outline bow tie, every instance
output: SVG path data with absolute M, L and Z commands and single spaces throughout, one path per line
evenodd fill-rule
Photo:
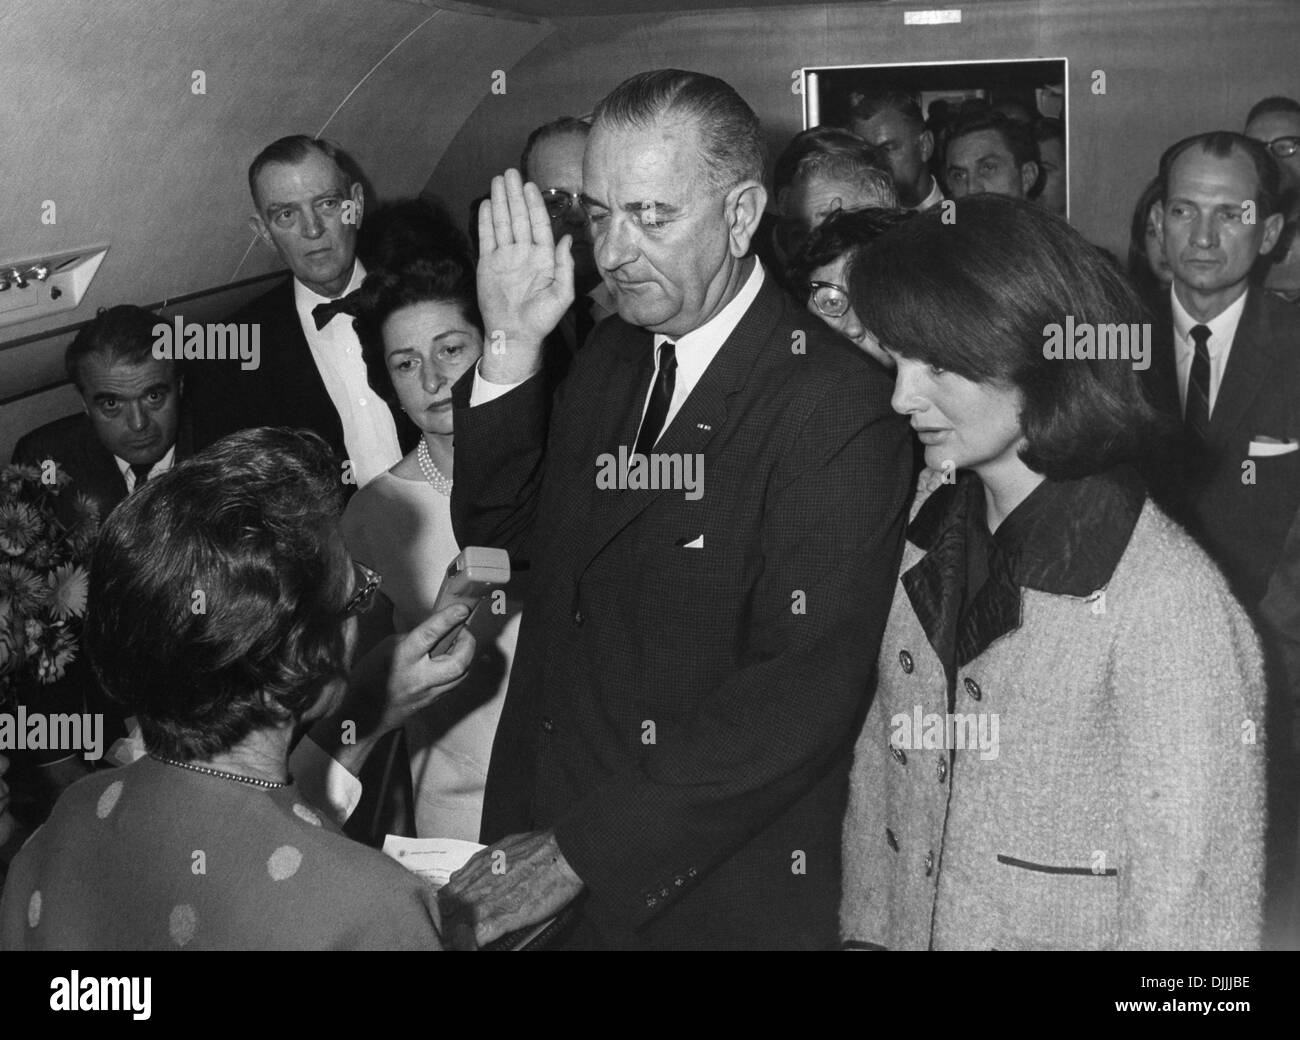
M 339 314 L 351 314 L 347 296 L 336 300 L 320 304 L 313 308 L 312 313 L 318 331 L 322 329 Z

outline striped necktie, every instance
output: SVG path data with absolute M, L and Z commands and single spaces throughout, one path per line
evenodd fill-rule
M 1202 440 L 1207 439 L 1210 416 L 1210 361 L 1207 346 L 1211 331 L 1205 324 L 1198 324 L 1189 331 L 1194 344 L 1194 354 L 1187 391 L 1184 420 L 1186 428 Z

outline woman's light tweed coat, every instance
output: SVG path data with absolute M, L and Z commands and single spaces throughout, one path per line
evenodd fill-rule
M 1253 629 L 1213 564 L 1183 530 L 1147 501 L 1102 600 L 1023 590 L 1022 625 L 957 671 L 955 712 L 998 715 L 998 755 L 982 758 L 980 751 L 890 747 L 896 716 L 949 712 L 944 671 L 899 581 L 882 647 L 879 686 L 856 747 L 844 834 L 843 939 L 892 948 L 1056 949 L 1251 948 L 1259 943 L 1264 815 L 1263 679 L 1260 651 Z M 906 573 L 925 553 L 909 540 L 902 567 Z

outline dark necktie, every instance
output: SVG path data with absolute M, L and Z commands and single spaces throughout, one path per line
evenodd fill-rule
M 130 467 L 135 479 L 134 484 L 134 490 L 139 490 L 148 480 L 152 466 L 145 464 L 131 464 Z
M 348 309 L 344 302 L 348 297 L 344 297 L 325 303 L 316 305 L 313 309 L 312 314 L 318 331 L 324 328 L 333 318 L 342 313 L 348 313 Z
M 1207 326 L 1198 323 L 1189 333 L 1194 344 L 1194 353 L 1187 390 L 1184 420 L 1186 428 L 1202 440 L 1207 438 L 1210 414 L 1209 398 L 1210 390 L 1210 361 L 1207 346 L 1211 333 Z
M 662 430 L 672 399 L 675 383 L 676 358 L 674 342 L 664 342 L 659 348 L 658 372 L 652 388 L 650 399 L 636 442 L 634 453 L 648 455 Z

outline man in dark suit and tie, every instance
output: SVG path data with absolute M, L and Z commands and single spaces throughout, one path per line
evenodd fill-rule
M 1283 604 L 1300 602 L 1300 540 L 1287 538 L 1300 514 L 1300 313 L 1249 281 L 1252 267 L 1276 245 L 1282 226 L 1278 170 L 1265 145 L 1238 134 L 1216 131 L 1189 138 L 1169 148 L 1161 162 L 1162 200 L 1152 209 L 1174 277 L 1170 302 L 1153 345 L 1153 362 L 1146 374 L 1155 402 L 1184 425 L 1179 457 L 1152 490 L 1204 543 L 1259 626 L 1270 662 L 1269 730 L 1271 777 L 1269 930 L 1276 934 L 1279 919 L 1289 914 L 1297 821 L 1295 751 L 1292 727 L 1300 684 L 1300 663 L 1295 657 L 1297 615 Z
M 163 473 L 189 454 L 189 434 L 182 420 L 182 379 L 177 363 L 153 356 L 154 326 L 162 319 L 138 306 L 120 305 L 104 311 L 80 330 L 66 351 L 66 373 L 81 395 L 84 412 L 48 423 L 25 435 L 14 448 L 13 462 L 39 468 L 51 459 L 72 478 L 71 486 L 60 495 L 58 510 L 63 521 L 71 520 L 73 497 L 80 493 L 96 505 L 101 519 L 140 484 Z
M 192 452 L 182 396 L 182 377 L 176 361 L 154 357 L 154 328 L 162 319 L 137 306 L 119 305 L 103 311 L 80 330 L 64 354 L 67 374 L 81 395 L 84 412 L 45 424 L 21 438 L 14 450 L 13 462 L 43 470 L 52 462 L 72 479 L 56 500 L 56 516 L 69 527 L 77 521 L 76 498 L 82 496 L 94 504 L 101 519 L 138 487 L 170 470 Z M 78 656 L 61 679 L 41 689 L 41 710 L 56 713 L 92 711 L 106 716 L 105 737 L 110 745 L 127 734 L 121 714 L 100 690 L 83 655 Z M 89 767 L 82 757 L 58 751 L 23 751 L 17 762 L 44 813 L 64 788 L 87 774 Z M 116 747 L 104 759 L 114 761 Z
M 479 288 L 490 345 L 478 367 L 455 386 L 457 455 L 452 507 L 459 543 L 501 545 L 533 566 L 536 596 L 526 613 L 489 776 L 483 838 L 492 842 L 443 889 L 448 935 L 459 945 L 481 944 L 555 913 L 581 895 L 568 945 L 601 948 L 828 948 L 837 944 L 840 833 L 851 744 L 861 723 L 897 571 L 912 470 L 910 431 L 889 407 L 889 377 L 790 299 L 747 251 L 764 208 L 762 131 L 753 112 L 727 84 L 702 74 L 665 70 L 633 76 L 600 102 L 584 160 L 584 194 L 602 275 L 619 313 L 599 326 L 552 402 L 541 378 L 540 344 L 572 299 L 572 262 L 565 238 L 555 247 L 541 195 L 512 171 L 493 180 L 491 201 L 480 210 Z M 610 466 L 637 451 L 610 488 Z
M 369 387 L 359 341 L 341 300 L 360 286 L 366 273 L 356 254 L 356 241 L 364 210 L 364 191 L 345 154 L 330 142 L 299 135 L 279 139 L 258 154 L 249 167 L 249 187 L 256 208 L 249 225 L 262 240 L 276 250 L 294 276 L 242 309 L 231 320 L 261 327 L 261 365 L 256 369 L 208 364 L 190 380 L 196 443 L 202 448 L 229 432 L 256 426 L 286 426 L 311 429 L 327 441 L 341 460 L 341 479 L 348 485 L 362 486 L 397 462 L 418 436 L 418 430 Z

